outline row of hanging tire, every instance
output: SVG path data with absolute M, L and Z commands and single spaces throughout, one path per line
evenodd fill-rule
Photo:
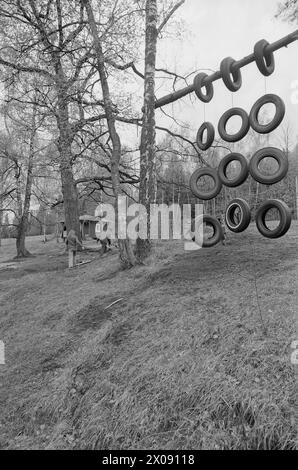
M 249 174 L 259 183 L 267 185 L 272 185 L 282 180 L 288 172 L 288 160 L 284 152 L 274 147 L 265 147 L 254 153 L 249 163 L 244 155 L 234 152 L 227 155 L 222 159 L 217 169 L 207 167 L 197 169 L 192 175 L 190 181 L 190 187 L 194 195 L 203 200 L 210 200 L 218 195 L 224 185 L 228 187 L 237 187 L 244 183 Z M 222 139 L 228 142 L 236 142 L 245 137 L 251 127 L 260 134 L 267 134 L 277 128 L 283 120 L 285 113 L 285 106 L 283 100 L 276 95 L 267 94 L 256 101 L 251 110 L 249 115 L 241 108 L 231 108 L 222 115 L 218 124 L 218 131 Z M 258 231 L 266 238 L 278 238 L 282 236 L 289 230 L 291 223 L 291 212 L 288 206 L 282 201 L 275 199 L 270 199 L 261 204 L 256 213 L 255 220 Z M 251 210 L 245 199 L 236 198 L 227 206 L 225 213 L 225 224 L 232 232 L 237 233 L 243 232 L 249 225 L 251 220 Z M 221 224 L 214 216 L 204 215 L 202 221 L 213 228 L 213 235 L 209 238 L 203 240 L 202 247 L 211 247 L 217 244 L 223 237 L 223 230 Z M 215 133 L 212 123 L 206 121 L 199 129 L 197 135 L 197 145 L 202 150 L 206 150 L 213 144 Z M 274 104 L 276 109 L 274 117 L 269 123 L 264 125 L 259 123 L 258 117 L 261 107 L 268 103 Z M 278 163 L 278 169 L 272 175 L 263 174 L 259 167 L 262 160 L 267 157 L 271 157 Z M 229 119 L 237 114 L 242 120 L 241 128 L 237 133 L 232 135 L 227 133 L 226 126 Z M 279 225 L 271 230 L 266 223 L 266 215 L 270 209 L 276 209 L 279 213 Z M 198 180 L 205 176 L 211 177 L 214 183 L 213 188 L 204 191 L 198 187 Z M 234 161 L 240 162 L 240 170 L 236 177 L 228 179 L 227 172 L 228 165 Z M 203 135 L 207 130 L 207 138 L 203 143 Z M 240 215 L 240 219 L 236 220 L 237 210 Z
M 249 174 L 259 183 L 269 185 L 279 182 L 286 176 L 288 169 L 288 161 L 285 154 L 279 149 L 272 147 L 267 147 L 257 151 L 248 163 L 247 159 L 240 153 L 230 153 L 222 159 L 217 170 L 212 168 L 200 168 L 193 173 L 190 180 L 190 187 L 194 195 L 203 200 L 208 200 L 217 196 L 223 185 L 230 187 L 237 187 L 244 183 Z M 283 120 L 285 113 L 285 105 L 281 98 L 273 94 L 266 94 L 256 101 L 249 114 L 243 108 L 231 108 L 223 114 L 218 123 L 218 131 L 221 138 L 227 142 L 237 142 L 246 136 L 250 128 L 261 134 L 268 134 L 277 128 Z M 291 223 L 291 212 L 288 206 L 282 201 L 275 199 L 270 199 L 261 204 L 257 210 L 255 218 L 257 229 L 264 236 L 268 238 L 278 238 L 282 236 L 289 230 Z M 248 203 L 243 199 L 238 198 L 231 201 L 225 211 L 225 219 L 226 225 L 231 231 L 236 233 L 243 232 L 251 222 L 251 211 Z M 242 84 L 242 77 L 240 67 L 233 58 L 227 57 L 220 63 L 220 75 L 226 87 L 232 92 L 238 91 Z M 275 69 L 274 55 L 270 49 L 270 44 L 264 39 L 257 42 L 254 47 L 254 58 L 259 71 L 266 77 L 272 74 Z M 194 77 L 193 88 L 198 98 L 205 103 L 210 102 L 214 95 L 214 89 L 212 81 L 206 73 L 199 73 Z M 196 141 L 199 149 L 206 152 L 212 145 L 215 137 L 215 127 L 209 122 L 204 122 L 198 130 Z M 205 214 L 201 220 L 208 225 L 213 227 L 213 237 L 203 240 L 202 247 L 210 247 L 215 245 L 223 239 L 223 229 L 220 222 L 213 216 Z M 263 174 L 258 166 L 265 157 L 273 157 L 278 162 L 278 170 L 270 175 Z M 268 103 L 274 104 L 276 109 L 273 119 L 267 124 L 261 124 L 258 118 L 261 108 Z M 242 122 L 240 130 L 234 134 L 229 134 L 226 129 L 228 120 L 234 116 L 240 116 Z M 271 230 L 266 223 L 266 215 L 270 209 L 276 209 L 279 213 L 279 225 Z M 204 176 L 210 176 L 214 182 L 214 187 L 206 192 L 198 188 L 198 180 Z M 233 161 L 238 161 L 241 168 L 239 174 L 233 179 L 227 178 L 227 167 Z M 241 214 L 237 221 L 237 213 Z M 207 137 L 203 140 L 206 131 Z
M 268 134 L 277 128 L 283 120 L 285 113 L 285 105 L 282 99 L 278 96 L 274 94 L 266 94 L 257 100 L 254 104 L 249 114 L 243 109 L 238 107 L 227 110 L 221 117 L 218 124 L 218 133 L 223 140 L 227 142 L 235 142 L 239 141 L 245 137 L 249 131 L 250 127 L 260 134 Z M 200 127 L 197 133 L 196 142 L 199 149 L 205 151 L 211 147 L 214 141 L 215 135 L 215 130 L 213 124 L 210 122 L 204 122 Z M 266 124 L 260 124 L 258 118 L 260 110 L 264 105 L 269 103 L 275 105 L 276 111 L 272 120 Z M 234 116 L 238 116 L 241 118 L 242 122 L 240 130 L 234 134 L 229 134 L 226 129 L 228 120 Z M 207 135 L 205 141 L 202 140 L 206 131 Z
M 217 196 L 221 190 L 223 184 L 228 187 L 237 187 L 244 183 L 249 174 L 258 182 L 262 184 L 271 185 L 280 181 L 286 176 L 288 169 L 288 160 L 283 152 L 279 149 L 272 147 L 268 147 L 259 150 L 253 155 L 249 163 L 243 154 L 236 153 L 231 153 L 225 156 L 221 161 L 217 170 L 209 167 L 197 169 L 192 175 L 190 181 L 190 187 L 195 196 L 203 200 L 209 200 Z M 270 199 L 261 204 L 256 213 L 255 220 L 258 231 L 266 238 L 278 238 L 284 235 L 289 230 L 291 223 L 291 212 L 288 206 L 282 201 L 275 199 Z M 225 212 L 225 221 L 226 225 L 232 232 L 237 233 L 243 232 L 249 225 L 251 220 L 251 211 L 247 202 L 243 199 L 238 198 L 231 201 Z M 203 241 L 202 247 L 211 247 L 217 244 L 223 237 L 222 227 L 219 221 L 214 217 L 210 215 L 203 215 L 202 221 L 213 228 L 213 236 Z M 260 162 L 267 157 L 272 157 L 278 162 L 278 170 L 274 173 L 270 175 L 263 174 L 259 168 Z M 269 228 L 266 223 L 266 215 L 270 209 L 276 209 L 279 213 L 279 223 L 277 227 L 273 229 Z M 204 176 L 208 176 L 212 178 L 214 182 L 214 186 L 208 191 L 203 191 L 198 188 L 198 180 Z M 227 167 L 233 161 L 238 161 L 240 164 L 240 171 L 236 177 L 232 179 L 227 178 Z M 236 220 L 237 210 L 240 214 L 240 219 Z
M 225 156 L 221 161 L 217 169 L 206 167 L 195 170 L 190 179 L 190 188 L 194 195 L 200 199 L 205 200 L 209 200 L 217 196 L 221 190 L 223 185 L 230 187 L 237 187 L 244 183 L 249 174 L 258 182 L 262 184 L 271 185 L 281 181 L 286 175 L 288 171 L 288 160 L 284 152 L 277 148 L 273 147 L 267 147 L 257 151 L 252 157 L 249 164 L 245 156 L 239 153 L 231 153 Z M 272 157 L 278 164 L 278 170 L 269 176 L 261 172 L 259 166 L 262 160 L 267 157 Z M 198 180 L 204 176 L 210 176 L 214 182 L 214 186 L 209 191 L 204 191 L 198 187 Z M 238 161 L 240 164 L 240 171 L 236 177 L 232 179 L 227 177 L 227 166 L 233 161 Z
M 255 220 L 258 231 L 266 238 L 275 239 L 279 238 L 286 234 L 291 225 L 291 211 L 285 202 L 277 199 L 271 199 L 262 203 L 257 210 Z M 248 203 L 244 199 L 236 198 L 230 202 L 225 212 L 225 223 L 229 230 L 235 233 L 241 233 L 248 227 L 251 221 L 251 211 Z M 213 235 L 209 238 L 203 240 L 202 246 L 207 248 L 215 245 L 221 241 L 224 235 L 221 223 L 213 216 L 205 214 L 202 218 L 201 222 L 205 223 L 213 228 Z M 276 209 L 279 213 L 279 224 L 273 229 L 269 228 L 266 223 L 266 216 L 269 210 Z M 240 213 L 240 218 L 237 220 L 236 214 L 238 209 Z
M 237 67 L 237 61 L 230 57 L 223 59 L 220 65 L 220 70 L 221 76 L 225 85 L 231 92 L 235 92 L 239 90 L 242 84 L 242 77 L 240 67 Z M 275 65 L 274 54 L 268 50 L 269 43 L 266 40 L 262 39 L 255 44 L 254 49 L 254 58 L 259 71 L 265 76 L 269 76 L 275 71 Z M 206 73 L 200 73 L 195 76 L 193 84 L 194 90 L 198 98 L 202 101 L 206 103 L 210 102 L 214 95 L 214 89 L 213 84 Z M 205 93 L 203 92 L 203 88 L 205 88 Z

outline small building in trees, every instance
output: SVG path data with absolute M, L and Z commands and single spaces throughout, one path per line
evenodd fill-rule
M 99 218 L 91 215 L 86 214 L 79 216 L 80 226 L 80 230 L 82 239 L 85 240 L 86 238 L 90 238 L 92 239 L 96 238 L 95 232 L 95 228 L 97 223 L 99 220 Z M 60 218 L 59 222 L 60 228 L 60 232 L 62 235 L 64 224 L 65 226 L 65 220 Z
M 95 228 L 97 223 L 99 220 L 99 218 L 91 215 L 86 214 L 79 217 L 80 221 L 80 225 L 81 235 L 83 240 L 87 238 L 96 238 L 95 232 Z

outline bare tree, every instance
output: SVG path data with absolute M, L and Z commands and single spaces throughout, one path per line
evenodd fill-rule
M 25 246 L 25 240 L 28 224 L 31 197 L 32 195 L 34 161 L 39 151 L 37 144 L 37 135 L 38 129 L 41 123 L 40 118 L 37 114 L 37 106 L 33 104 L 29 107 L 9 99 L 9 103 L 4 106 L 2 112 L 5 119 L 6 129 L 8 133 L 4 138 L 7 142 L 2 151 L 7 160 L 12 162 L 14 167 L 15 182 L 10 193 L 12 205 L 10 207 L 15 206 L 16 241 L 17 257 L 25 257 L 30 255 Z M 32 98 L 34 104 L 36 98 Z
M 100 80 L 108 129 L 112 144 L 111 163 L 111 175 L 114 195 L 115 197 L 115 209 L 116 221 L 118 221 L 118 201 L 120 190 L 119 166 L 121 155 L 121 141 L 116 129 L 115 111 L 112 103 L 108 81 L 105 69 L 105 59 L 100 38 L 98 33 L 94 13 L 91 4 L 89 0 L 81 0 L 86 10 L 91 32 L 93 39 L 93 44 L 97 60 L 97 68 Z M 118 239 L 118 241 L 120 252 L 120 258 L 123 265 L 128 267 L 135 265 L 135 258 L 129 240 L 124 240 Z
M 23 76 L 29 74 L 39 81 L 40 90 L 38 106 L 55 118 L 58 133 L 56 142 L 60 158 L 60 169 L 67 227 L 74 230 L 79 234 L 79 219 L 77 197 L 77 192 L 72 169 L 72 144 L 75 134 L 75 130 L 70 117 L 70 111 L 75 84 L 85 73 L 84 66 L 89 58 L 89 51 L 78 47 L 79 37 L 84 28 L 82 13 L 72 9 L 71 2 L 63 2 L 59 0 L 38 2 L 34 0 L 16 1 L 2 3 L 0 9 L 0 17 L 6 22 L 4 46 L 1 52 L 5 51 L 6 56 L 0 55 L 0 64 L 9 71 L 6 75 L 6 83 L 12 83 L 19 79 L 23 80 Z M 21 101 L 30 103 L 29 98 L 23 96 Z
M 29 253 L 25 246 L 25 240 L 28 224 L 28 220 L 30 205 L 32 191 L 33 177 L 33 170 L 35 150 L 35 142 L 37 129 L 36 118 L 36 105 L 33 105 L 32 107 L 30 128 L 29 133 L 29 140 L 28 159 L 26 181 L 25 185 L 24 198 L 24 202 L 22 205 L 22 209 L 18 223 L 17 235 L 16 242 L 17 253 L 17 257 L 24 257 L 29 255 Z

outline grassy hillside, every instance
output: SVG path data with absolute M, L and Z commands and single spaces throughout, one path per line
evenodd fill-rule
M 229 244 L 186 254 L 180 242 L 159 242 L 147 265 L 126 272 L 118 270 L 117 253 L 101 256 L 94 253 L 92 262 L 72 270 L 66 269 L 66 256 L 60 254 L 62 248 L 53 241 L 44 246 L 38 238 L 29 240 L 29 247 L 37 256 L 22 262 L 3 263 L 14 253 L 6 240 L 0 258 L 0 337 L 6 344 L 6 365 L 0 367 L 0 448 L 83 449 L 289 449 L 297 447 L 296 424 L 294 420 L 296 366 L 290 365 L 291 343 L 297 336 L 298 270 L 297 223 L 286 236 L 275 241 L 263 239 L 252 226 L 245 234 L 230 237 Z M 91 253 L 80 256 L 91 260 Z

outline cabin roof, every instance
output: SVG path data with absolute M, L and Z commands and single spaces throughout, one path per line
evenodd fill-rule
M 97 222 L 101 219 L 99 217 L 91 216 L 93 215 L 84 214 L 79 217 L 79 220 L 82 222 Z M 59 223 L 65 223 L 64 217 L 59 220 Z

